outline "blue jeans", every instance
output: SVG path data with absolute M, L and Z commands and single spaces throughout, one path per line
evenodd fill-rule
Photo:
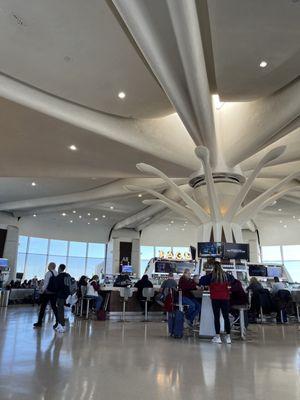
M 193 298 L 189 298 L 184 296 L 183 295 L 182 300 L 183 305 L 187 305 L 189 306 L 186 313 L 187 317 L 188 320 L 192 323 L 197 315 L 199 314 L 201 310 L 201 306 L 197 300 Z
M 95 307 L 97 313 L 100 310 L 103 300 L 102 296 L 98 295 L 100 296 L 87 296 L 90 298 L 94 300 L 95 302 Z

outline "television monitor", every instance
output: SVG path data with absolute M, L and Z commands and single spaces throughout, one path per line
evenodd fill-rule
M 8 267 L 8 259 L 4 258 L 0 258 L 0 267 Z
M 249 261 L 249 244 L 233 243 L 224 243 L 223 246 L 223 252 L 222 257 L 225 259 L 236 259 L 245 260 Z
M 130 265 L 122 265 L 122 273 L 132 273 L 133 271 L 133 267 Z
M 201 258 L 213 258 L 222 257 L 222 243 L 220 242 L 199 242 L 198 245 L 198 257 Z
M 23 278 L 23 273 L 16 273 L 16 279 L 21 281 Z
M 276 277 L 281 278 L 282 276 L 282 268 L 278 266 L 267 266 L 267 276 L 270 277 Z
M 248 266 L 249 268 L 249 276 L 256 276 L 263 277 L 267 277 L 267 269 L 264 265 L 254 264 L 253 264 Z

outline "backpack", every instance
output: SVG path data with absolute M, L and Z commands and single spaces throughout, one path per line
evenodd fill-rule
M 49 271 L 51 272 L 51 276 L 48 283 L 46 290 L 46 292 L 52 293 L 56 293 L 57 289 L 56 281 L 56 277 L 53 272 L 54 271 Z

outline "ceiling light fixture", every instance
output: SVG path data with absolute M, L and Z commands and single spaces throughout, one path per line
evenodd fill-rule
M 283 209 L 279 208 L 278 211 L 281 212 L 282 210 Z
M 83 218 L 81 217 L 83 216 L 79 215 L 79 219 Z
M 94 218 L 95 221 L 99 221 L 98 220 L 97 216 L 96 218 Z
M 114 206 L 110 206 L 110 209 L 113 210 L 114 208 Z
M 77 149 L 77 147 L 73 144 L 69 146 L 69 149 L 72 151 L 76 151 Z
M 33 217 L 37 217 L 37 214 L 33 214 Z
M 142 194 L 138 194 L 138 197 L 141 198 L 142 196 Z
M 279 223 L 282 224 L 283 222 L 284 221 L 280 220 Z
M 122 91 L 118 93 L 118 97 L 121 99 L 125 99 L 126 95 L 125 92 Z
M 90 222 L 88 222 L 88 225 L 90 225 Z
M 287 228 L 287 225 L 282 226 L 285 228 Z
M 32 186 L 36 186 L 36 182 L 32 182 L 31 184 Z
M 87 213 L 88 216 L 91 216 L 91 213 Z
M 106 215 L 102 215 L 102 218 L 106 218 Z
M 293 216 L 293 219 L 296 219 L 296 216 Z
M 70 223 L 73 223 L 73 220 L 70 220 Z
M 268 63 L 264 60 L 260 62 L 259 66 L 262 68 L 263 68 L 267 67 Z
M 75 214 L 76 214 L 76 210 L 73 210 L 72 213 Z
M 172 221 L 170 221 L 171 224 L 175 224 L 174 223 L 173 219 Z
M 64 216 L 68 215 L 67 214 L 63 212 L 61 215 Z

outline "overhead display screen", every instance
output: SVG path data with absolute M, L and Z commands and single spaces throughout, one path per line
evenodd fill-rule
M 228 259 L 236 259 L 245 260 L 249 261 L 249 244 L 229 243 L 224 243 L 223 246 L 223 258 Z
M 222 243 L 220 242 L 199 242 L 198 245 L 198 257 L 201 258 L 205 258 L 214 257 L 214 258 L 218 257 L 222 257 Z

